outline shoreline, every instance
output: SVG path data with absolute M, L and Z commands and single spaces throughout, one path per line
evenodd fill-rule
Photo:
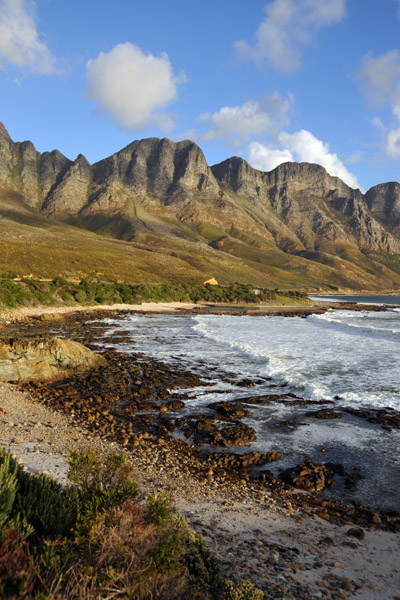
M 174 467 L 174 457 L 168 457 L 164 447 L 153 441 L 148 441 L 140 446 L 130 458 L 138 473 L 141 488 L 148 493 L 173 488 L 177 506 L 192 528 L 205 537 L 207 544 L 222 559 L 226 573 L 247 578 L 264 590 L 265 598 L 282 598 L 279 591 L 285 589 L 285 598 L 299 599 L 322 598 L 357 598 L 365 600 L 381 600 L 395 597 L 400 581 L 397 557 L 399 548 L 398 534 L 373 528 L 356 528 L 365 536 L 362 540 L 348 533 L 355 528 L 350 523 L 335 524 L 317 515 L 306 514 L 291 504 L 290 499 L 282 499 L 267 492 L 252 493 L 232 486 L 228 489 L 191 476 L 189 469 L 175 474 L 170 472 Z M 42 471 L 65 481 L 67 450 L 82 449 L 89 445 L 101 452 L 123 450 L 114 444 L 91 436 L 73 422 L 30 399 L 28 394 L 19 391 L 9 384 L 0 384 L 1 403 L 9 410 L 14 422 L 13 430 L 18 431 L 19 443 L 9 444 L 10 451 L 33 472 Z M 25 437 L 37 437 L 34 441 L 27 442 Z
M 174 449 L 151 439 L 143 438 L 133 454 L 112 442 L 90 434 L 71 418 L 51 410 L 11 384 L 0 384 L 1 406 L 9 412 L 18 441 L 4 438 L 6 416 L 2 413 L 0 420 L 0 433 L 1 445 L 8 448 L 33 473 L 43 471 L 66 483 L 66 456 L 70 450 L 83 449 L 89 445 L 101 453 L 118 450 L 125 453 L 136 469 L 141 489 L 149 493 L 173 488 L 176 505 L 193 529 L 204 536 L 209 547 L 222 559 L 225 573 L 249 579 L 263 590 L 266 599 L 284 598 L 295 600 L 325 598 L 340 599 L 379 600 L 395 598 L 400 584 L 400 572 L 397 560 L 400 542 L 398 533 L 376 529 L 373 525 L 361 528 L 350 522 L 335 523 L 320 511 L 308 514 L 295 504 L 290 495 L 279 496 L 271 492 L 248 488 L 239 483 L 223 486 L 204 477 L 200 479 L 192 470 L 190 461 L 185 460 L 177 470 Z
M 11 308 L 0 309 L 0 325 L 20 321 L 30 317 L 40 317 L 44 315 L 70 315 L 74 313 L 94 313 L 99 311 L 110 312 L 127 312 L 131 311 L 138 312 L 174 312 L 177 310 L 186 310 L 196 306 L 195 304 L 174 302 L 164 303 L 149 302 L 147 303 L 133 305 L 127 304 L 98 305 L 56 306 L 46 306 Z
M 393 598 L 400 587 L 400 575 L 398 567 L 399 534 L 367 521 L 358 521 L 344 511 L 340 517 L 340 506 L 317 498 L 312 502 L 304 502 L 304 494 L 267 487 L 248 479 L 245 472 L 221 474 L 210 457 L 203 459 L 196 451 L 191 452 L 172 439 L 168 432 L 163 435 L 151 431 L 145 421 L 131 448 L 115 434 L 87 429 L 87 415 L 72 394 L 72 388 L 63 386 L 59 382 L 51 386 L 41 385 L 33 386 L 29 393 L 8 384 L 0 385 L 0 406 L 8 411 L 10 416 L 0 413 L 0 437 L 25 464 L 37 457 L 43 459 L 44 470 L 65 468 L 65 453 L 88 442 L 98 447 L 101 452 L 118 449 L 129 456 L 140 475 L 141 485 L 150 491 L 173 488 L 178 507 L 196 530 L 205 536 L 210 547 L 220 555 L 228 571 L 249 579 L 264 590 L 265 598 L 282 598 L 280 588 L 285 590 L 284 598 L 356 598 L 371 600 Z M 142 379 L 143 395 L 154 386 L 153 382 L 164 377 L 163 386 L 169 386 L 171 378 L 167 371 L 157 371 L 157 362 L 140 356 L 138 364 L 144 373 Z M 94 315 L 80 312 L 70 316 L 72 336 L 82 336 L 82 324 Z M 115 352 L 115 360 L 110 357 L 113 383 L 120 380 L 126 370 L 125 366 L 115 367 L 119 355 Z M 34 332 L 38 326 L 51 329 L 55 323 L 32 319 L 24 326 Z M 350 529 L 362 530 L 363 540 L 348 534 Z M 110 385 L 106 382 L 98 393 L 102 396 Z M 178 376 L 177 385 L 188 384 Z M 98 323 L 101 327 L 102 314 L 98 314 Z M 21 443 L 11 443 L 11 439 L 18 439 Z
M 393 307 L 385 305 L 366 305 L 353 302 L 315 302 L 309 305 L 238 304 L 214 303 L 206 302 L 202 303 L 164 302 L 145 302 L 141 304 L 116 304 L 108 305 L 46 306 L 42 305 L 33 307 L 5 308 L 0 308 L 0 326 L 21 322 L 27 319 L 34 318 L 45 320 L 55 320 L 59 317 L 83 313 L 86 314 L 131 312 L 145 313 L 206 314 L 222 314 L 260 316 L 307 316 L 313 314 L 322 314 L 330 310 L 383 311 Z

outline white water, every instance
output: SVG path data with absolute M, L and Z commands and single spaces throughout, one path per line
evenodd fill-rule
M 336 396 L 353 405 L 400 408 L 400 373 L 399 366 L 400 344 L 400 310 L 396 309 L 388 312 L 366 312 L 338 311 L 301 318 L 236 316 L 232 315 L 210 315 L 190 316 L 157 315 L 149 317 L 137 314 L 129 316 L 109 331 L 109 336 L 122 329 L 131 333 L 135 351 L 139 351 L 165 361 L 177 361 L 201 371 L 202 360 L 204 372 L 212 368 L 236 373 L 241 377 L 271 376 L 276 384 L 286 384 L 287 389 L 309 399 L 332 399 Z
M 273 377 L 279 381 L 288 383 L 293 390 L 310 399 L 331 399 L 338 395 L 347 401 L 366 405 L 387 406 L 400 409 L 400 379 L 399 364 L 400 342 L 400 312 L 396 310 L 389 312 L 365 312 L 340 311 L 311 316 L 306 318 L 263 317 L 259 318 L 226 316 L 222 317 L 200 316 L 195 328 L 199 333 L 209 339 L 239 351 L 248 366 L 249 374 L 265 374 Z
M 390 407 L 400 410 L 400 372 L 399 368 L 400 342 L 400 309 L 385 312 L 364 312 L 338 311 L 301 318 L 235 316 L 231 315 L 148 315 L 132 314 L 119 319 L 106 319 L 100 323 L 109 327 L 107 334 L 102 331 L 101 346 L 109 345 L 127 353 L 140 352 L 168 363 L 189 369 L 214 380 L 215 385 L 185 390 L 191 394 L 179 416 L 206 411 L 208 403 L 253 395 L 294 393 L 306 399 L 336 399 L 339 408 L 349 405 L 375 408 Z M 309 416 L 311 405 L 289 407 L 283 402 L 273 402 L 266 406 L 249 406 L 252 414 L 243 420 L 256 429 L 257 441 L 252 444 L 253 450 L 264 451 L 275 449 L 285 452 L 282 460 L 268 467 L 276 471 L 297 464 L 307 456 L 320 463 L 322 459 L 320 447 L 327 447 L 323 460 L 342 463 L 348 473 L 357 465 L 365 477 L 360 483 L 356 492 L 345 490 L 342 477 L 338 479 L 331 493 L 349 501 L 355 498 L 370 505 L 398 510 L 398 494 L 400 479 L 398 451 L 400 440 L 400 432 L 385 430 L 364 420 L 347 416 L 342 419 L 316 420 Z M 260 381 L 249 390 L 234 384 L 243 377 Z M 298 428 L 287 428 L 284 422 L 296 423 Z M 124 338 L 112 338 L 121 332 Z M 229 373 L 228 381 L 224 380 L 224 373 Z M 215 393 L 222 390 L 230 392 L 222 394 Z

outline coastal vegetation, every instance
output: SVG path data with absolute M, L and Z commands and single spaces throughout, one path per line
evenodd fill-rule
M 140 304 L 144 302 L 187 302 L 196 303 L 200 302 L 223 303 L 253 303 L 302 304 L 307 303 L 307 297 L 305 293 L 297 291 L 280 291 L 279 289 L 255 288 L 251 285 L 236 283 L 227 286 L 207 284 L 203 285 L 176 282 L 157 284 L 133 284 L 121 283 L 96 276 L 92 276 L 76 281 L 69 281 L 61 277 L 56 277 L 49 281 L 45 281 L 29 278 L 22 278 L 19 282 L 7 277 L 0 279 L 0 307 L 14 308 L 24 306 L 45 305 L 95 305 L 119 303 L 128 304 Z
M 78 598 L 84 600 L 114 597 L 139 600 L 158 598 L 168 600 L 190 598 L 201 600 L 260 600 L 264 595 L 249 582 L 234 582 L 223 577 L 219 559 L 206 547 L 202 538 L 190 530 L 186 522 L 177 512 L 169 495 L 165 493 L 146 495 L 140 492 L 131 466 L 122 454 L 112 454 L 104 458 L 89 450 L 81 453 L 73 452 L 69 460 L 71 485 L 64 487 L 46 474 L 34 476 L 26 472 L 7 452 L 0 451 L 0 598 L 49 600 Z

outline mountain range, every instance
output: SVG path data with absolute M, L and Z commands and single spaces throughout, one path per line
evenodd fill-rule
M 40 154 L 31 141 L 13 142 L 4 126 L 0 123 L 0 266 L 3 272 L 31 273 L 42 277 L 60 274 L 75 277 L 92 271 L 135 281 L 185 280 L 200 283 L 212 276 L 222 283 L 240 281 L 262 286 L 296 287 L 311 290 L 391 290 L 400 288 L 400 184 L 395 182 L 380 184 L 363 193 L 348 186 L 339 178 L 331 176 L 320 165 L 305 163 L 284 163 L 268 173 L 254 169 L 243 158 L 233 157 L 209 167 L 202 151 L 194 142 L 153 138 L 134 141 L 118 152 L 92 165 L 80 154 L 73 162 L 57 150 Z

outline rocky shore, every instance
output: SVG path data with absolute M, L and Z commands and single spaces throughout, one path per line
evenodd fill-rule
M 206 414 L 184 413 L 185 395 L 181 390 L 199 385 L 210 386 L 211 380 L 181 369 L 176 369 L 140 354 L 122 354 L 113 350 L 102 350 L 103 364 L 88 372 L 71 374 L 60 381 L 36 381 L 15 386 L 0 384 L 0 441 L 33 471 L 48 470 L 64 481 L 66 476 L 65 457 L 71 449 L 91 445 L 103 452 L 113 448 L 125 452 L 136 468 L 145 489 L 171 489 L 182 512 L 222 558 L 228 573 L 248 578 L 264 591 L 265 598 L 297 599 L 326 598 L 363 598 L 368 599 L 399 598 L 400 572 L 398 561 L 400 546 L 400 515 L 394 511 L 378 511 L 356 502 L 348 503 L 324 496 L 324 492 L 336 477 L 343 478 L 348 486 L 357 485 L 357 471 L 345 472 L 342 465 L 323 461 L 306 460 L 274 477 L 267 466 L 282 457 L 281 451 L 255 452 L 249 449 L 256 432 L 241 420 L 254 406 L 277 402 L 308 409 L 315 420 L 341 419 L 345 414 L 328 403 L 316 403 L 288 394 L 250 395 L 255 382 L 242 379 L 243 398 L 235 402 L 220 401 L 210 404 Z M 79 313 L 54 321 L 37 317 L 2 326 L 1 336 L 4 340 L 17 335 L 22 338 L 62 336 L 98 351 L 96 343 L 103 331 L 101 317 Z M 394 410 L 350 415 L 381 427 L 400 429 L 400 417 Z M 232 375 L 226 374 L 227 383 Z

